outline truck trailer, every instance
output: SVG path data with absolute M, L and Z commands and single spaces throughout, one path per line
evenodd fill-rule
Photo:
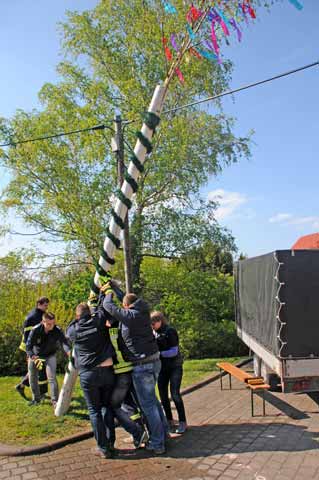
M 270 253 L 236 262 L 234 269 L 235 281 L 235 302 L 237 334 L 254 354 L 254 368 L 256 376 L 263 376 L 266 382 L 273 387 L 280 386 L 283 392 L 304 392 L 319 391 L 319 250 L 278 250 Z

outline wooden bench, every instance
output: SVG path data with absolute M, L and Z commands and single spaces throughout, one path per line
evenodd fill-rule
M 227 362 L 220 362 L 216 364 L 220 370 L 220 380 L 221 390 L 223 390 L 223 383 L 222 379 L 223 375 L 222 371 L 226 372 L 229 376 L 229 388 L 232 389 L 231 376 L 235 377 L 236 379 L 245 383 L 246 387 L 250 389 L 251 393 L 251 412 L 252 418 L 254 415 L 254 393 L 258 392 L 262 392 L 263 404 L 263 416 L 265 416 L 265 399 L 264 392 L 270 388 L 270 385 L 263 383 L 253 385 L 248 383 L 249 379 L 253 379 L 257 378 L 250 374 Z

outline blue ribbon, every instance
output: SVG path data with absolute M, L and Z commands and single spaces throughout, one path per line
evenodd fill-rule
M 167 1 L 164 2 L 164 7 L 165 13 L 170 14 L 177 14 L 177 10 L 176 10 L 175 6 L 174 6 Z
M 303 5 L 297 0 L 289 0 L 291 4 L 295 6 L 295 8 L 299 9 L 297 10 L 301 10 L 303 9 Z

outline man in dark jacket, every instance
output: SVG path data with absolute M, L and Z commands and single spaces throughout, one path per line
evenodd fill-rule
M 26 344 L 30 333 L 33 327 L 41 323 L 43 314 L 47 311 L 49 303 L 49 299 L 46 297 L 41 297 L 36 301 L 36 306 L 27 316 L 24 322 L 23 327 L 23 333 L 22 340 L 20 344 L 19 349 L 26 353 Z M 30 387 L 29 378 L 28 372 L 22 379 L 21 381 L 15 388 L 20 395 L 25 399 L 28 399 L 25 395 L 25 387 Z M 39 372 L 40 395 L 44 395 L 47 391 L 47 379 L 45 369 L 44 369 Z
M 106 326 L 106 322 L 109 317 L 101 307 L 98 307 L 92 316 L 89 307 L 86 303 L 80 303 L 76 309 L 76 318 L 69 326 L 67 330 L 67 336 L 74 345 L 74 350 L 76 366 L 79 370 L 80 382 L 87 405 L 92 426 L 98 449 L 95 454 L 104 458 L 112 458 L 114 454 L 114 447 L 111 443 L 111 438 L 114 438 L 114 422 L 113 415 L 109 407 L 112 391 L 115 381 L 115 377 L 113 369 L 113 358 L 115 358 L 115 352 L 110 339 L 109 330 Z
M 106 289 L 112 287 L 111 283 L 104 288 L 106 294 L 103 303 L 103 307 L 111 316 L 111 324 L 119 321 L 119 333 L 118 344 L 125 361 L 132 362 L 133 366 L 132 376 L 134 386 L 140 405 L 147 420 L 150 435 L 149 442 L 146 446 L 147 449 L 155 454 L 161 454 L 165 453 L 165 441 L 167 425 L 163 410 L 156 396 L 155 388 L 161 366 L 157 344 L 152 331 L 149 308 L 146 302 L 137 298 L 135 294 L 128 294 L 123 297 L 123 308 L 118 308 L 113 302 L 113 294 Z
M 55 408 L 59 393 L 56 377 L 56 353 L 59 345 L 63 346 L 65 353 L 70 356 L 70 348 L 69 343 L 61 329 L 55 323 L 55 315 L 47 312 L 43 314 L 41 323 L 33 328 L 27 340 L 26 347 L 26 351 L 28 358 L 28 366 L 29 378 L 33 399 L 30 405 L 37 405 L 40 401 L 40 393 L 38 381 L 38 372 L 45 367 L 47 376 L 50 386 L 50 391 L 53 407 Z

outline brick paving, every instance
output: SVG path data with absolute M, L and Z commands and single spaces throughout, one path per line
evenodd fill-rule
M 104 460 L 91 455 L 91 449 L 95 444 L 93 439 L 83 441 L 46 454 L 23 457 L 0 457 L 0 479 L 21 480 L 67 480 L 71 479 L 160 480 L 300 480 L 319 479 L 319 408 L 316 402 L 307 395 L 279 394 L 267 394 L 266 416 L 250 417 L 250 394 L 243 385 L 233 380 L 233 391 L 225 390 L 221 391 L 218 381 L 208 385 L 184 397 L 190 426 L 188 432 L 183 436 L 170 440 L 167 454 L 163 457 L 152 457 L 142 450 L 135 452 L 127 441 L 127 435 L 119 429 L 118 447 L 122 449 L 118 458 L 113 460 Z M 255 400 L 255 413 L 259 416 L 262 412 L 262 401 L 258 396 Z

